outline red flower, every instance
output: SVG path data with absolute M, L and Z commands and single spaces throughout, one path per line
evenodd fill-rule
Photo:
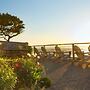
M 19 62 L 15 62 L 15 68 L 19 68 L 18 69 L 22 67 L 22 64 Z

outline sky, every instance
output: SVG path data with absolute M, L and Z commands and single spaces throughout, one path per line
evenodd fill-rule
M 11 41 L 23 42 L 27 42 L 31 45 L 42 44 L 50 44 L 65 43 L 82 42 L 90 42 L 90 0 L 0 0 L 0 13 L 7 13 L 7 12 L 12 15 L 19 17 L 23 22 L 25 24 L 25 28 L 23 33 L 11 39 Z M 1 38 L 0 40 L 2 40 Z

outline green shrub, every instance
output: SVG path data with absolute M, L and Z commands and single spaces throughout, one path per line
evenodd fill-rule
M 10 90 L 15 87 L 15 85 L 17 81 L 16 78 L 17 80 L 16 74 L 14 73 L 12 68 L 8 66 L 8 65 L 2 58 L 0 61 L 0 90 L 5 90 L 3 89 Z
M 32 54 L 32 47 L 30 46 L 28 46 L 28 53 Z
M 14 72 L 17 74 L 17 78 L 18 80 L 16 85 L 18 89 L 18 87 L 26 87 L 30 88 L 36 84 L 37 80 L 39 80 L 41 77 L 42 72 L 42 68 L 41 67 L 37 65 L 38 64 L 29 59 L 25 59 L 21 58 L 23 59 L 18 59 L 14 61 L 13 62 L 12 67 L 14 68 Z
M 12 90 L 10 89 L 15 90 L 19 90 L 21 88 L 29 88 L 31 90 L 39 90 L 44 87 L 47 88 L 51 85 L 51 83 L 49 79 L 47 78 L 42 78 L 42 74 L 43 70 L 42 65 L 41 65 L 37 63 L 33 60 L 28 58 L 20 58 L 14 59 L 0 58 L 0 90 L 5 90 L 3 89 L 8 90 Z
M 46 88 L 50 87 L 51 85 L 51 81 L 46 77 L 42 78 L 41 77 L 39 81 L 38 82 L 38 86 L 41 88 L 45 87 Z

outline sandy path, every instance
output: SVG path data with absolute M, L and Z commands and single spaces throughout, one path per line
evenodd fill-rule
M 48 89 L 46 90 L 90 90 L 90 69 L 82 69 L 81 67 L 77 67 L 73 65 L 69 62 L 66 62 L 56 63 L 49 60 L 45 60 L 47 61 L 43 62 L 43 64 L 46 68 L 47 70 L 47 76 L 51 79 L 52 83 L 51 87 Z
M 52 84 L 56 83 L 56 80 L 57 82 L 59 78 L 62 77 L 67 70 L 69 65 L 70 65 L 70 63 L 66 63 L 68 64 L 63 65 L 63 67 L 58 68 L 53 72 L 48 75 L 49 79 L 50 78 L 52 82 Z

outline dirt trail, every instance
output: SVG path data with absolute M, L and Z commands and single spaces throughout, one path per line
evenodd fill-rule
M 47 72 L 47 76 L 51 79 L 52 83 L 51 87 L 48 89 L 46 90 L 90 90 L 90 68 L 86 69 L 81 69 L 83 68 L 72 65 L 70 62 L 64 62 L 58 63 L 48 60 L 47 60 L 43 62 L 43 64 L 46 68 Z
M 53 72 L 48 75 L 48 76 L 51 80 L 53 85 L 56 81 L 58 81 L 59 78 L 62 77 L 67 70 L 70 65 L 70 63 L 66 63 L 68 64 L 63 65 L 63 67 L 57 69 Z

